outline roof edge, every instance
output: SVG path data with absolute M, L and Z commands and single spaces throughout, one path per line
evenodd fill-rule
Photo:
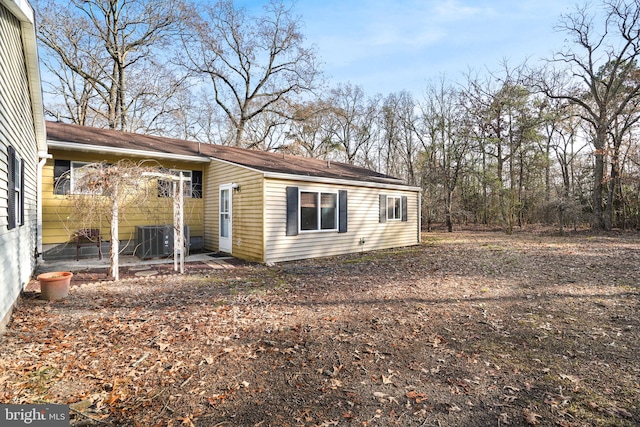
M 419 192 L 422 188 L 399 183 L 386 183 L 374 181 L 368 181 L 353 179 L 335 178 L 316 176 L 293 174 L 283 173 L 264 171 L 244 165 L 217 158 L 211 156 L 211 160 L 235 166 L 261 174 L 264 178 L 308 182 L 333 184 L 352 185 L 356 184 L 363 187 L 380 188 Z
M 210 163 L 211 159 L 209 157 L 199 156 L 193 156 L 151 151 L 130 149 L 105 147 L 81 143 L 77 143 L 65 141 L 48 141 L 48 147 L 65 150 L 70 150 L 82 152 L 99 153 L 117 155 L 128 155 L 138 157 L 148 157 L 162 159 L 169 159 L 202 163 Z
M 420 192 L 422 188 L 399 183 L 396 184 L 373 181 L 368 181 L 352 179 L 336 178 L 302 175 L 289 174 L 272 172 L 265 172 L 263 177 L 271 179 L 292 180 L 306 182 L 335 184 L 354 185 L 356 182 L 358 186 L 364 187 L 377 188 L 392 189 L 406 191 Z

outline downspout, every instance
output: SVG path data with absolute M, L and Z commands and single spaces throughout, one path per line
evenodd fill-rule
M 36 223 L 37 227 L 36 236 L 36 246 L 37 264 L 43 263 L 42 224 L 42 215 L 43 211 L 42 196 L 43 169 L 47 160 L 52 158 L 52 155 L 45 152 L 39 152 L 38 155 L 39 159 L 37 173 L 36 192 L 37 212 Z

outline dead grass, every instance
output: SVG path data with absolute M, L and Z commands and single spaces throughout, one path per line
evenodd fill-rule
M 28 293 L 15 314 L 0 349 L 0 403 L 70 402 L 75 425 L 322 426 L 487 426 L 492 425 L 627 426 L 640 425 L 640 340 L 638 312 L 640 298 L 640 238 L 636 235 L 592 235 L 585 233 L 565 237 L 523 233 L 510 236 L 497 232 L 425 233 L 422 246 L 282 264 L 272 267 L 252 265 L 191 275 L 89 283 L 73 288 L 67 301 L 44 304 Z

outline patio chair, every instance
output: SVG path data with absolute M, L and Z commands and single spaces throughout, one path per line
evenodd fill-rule
M 102 245 L 102 241 L 100 233 L 100 229 L 88 229 L 80 229 L 76 232 L 75 236 L 76 242 L 76 259 L 79 260 L 80 252 L 80 248 L 84 246 L 97 246 L 98 250 L 99 259 L 102 260 L 103 256 L 101 247 Z

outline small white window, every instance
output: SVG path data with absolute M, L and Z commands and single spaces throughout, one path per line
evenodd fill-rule
M 397 196 L 387 196 L 387 220 L 402 220 L 402 201 L 401 197 Z
M 14 160 L 14 175 L 13 180 L 14 184 L 15 204 L 14 202 L 15 214 L 15 221 L 16 225 L 22 225 L 23 218 L 24 218 L 22 210 L 24 209 L 24 204 L 22 198 L 24 197 L 22 189 L 23 185 L 22 178 L 22 161 L 16 153 Z

